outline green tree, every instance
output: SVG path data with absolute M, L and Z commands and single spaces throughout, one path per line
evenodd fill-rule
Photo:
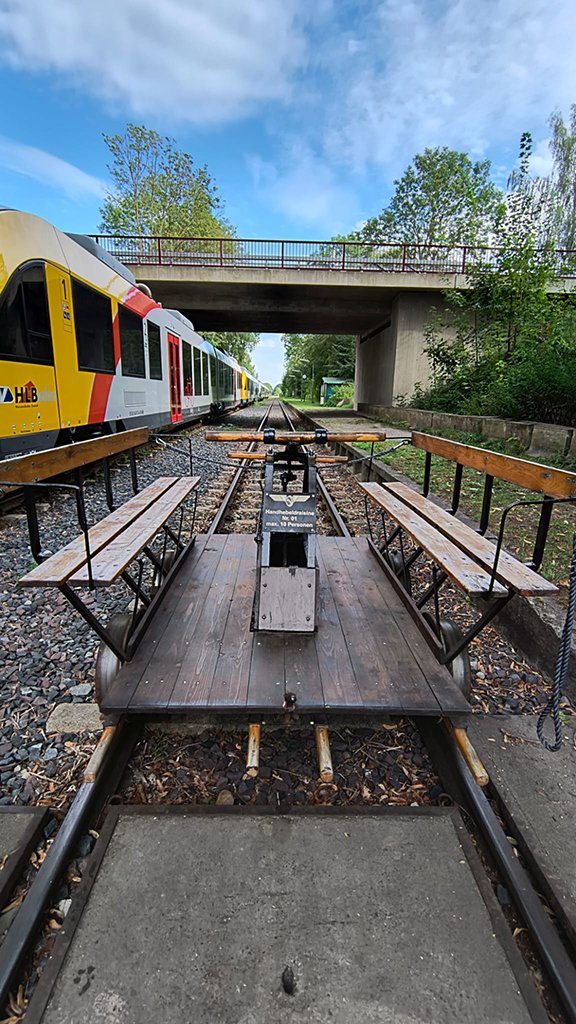
M 369 242 L 392 242 L 417 244 L 478 245 L 489 241 L 503 201 L 502 193 L 490 180 L 490 161 L 472 162 L 466 154 L 443 147 L 437 147 L 416 155 L 400 179 L 394 181 L 395 191 L 387 207 L 378 215 L 369 219 L 355 237 L 359 240 Z
M 556 231 L 558 243 L 562 248 L 576 249 L 576 103 L 570 107 L 569 122 L 565 123 L 560 113 L 555 111 L 549 121 L 552 132 L 550 143 L 554 162 L 553 181 L 557 198 L 556 213 Z
M 145 127 L 129 123 L 124 134 L 102 135 L 113 159 L 108 167 L 112 181 L 112 189 L 107 193 L 100 211 L 102 219 L 100 228 L 101 232 L 143 235 L 163 235 L 211 237 L 230 237 L 233 231 L 221 214 L 222 203 L 217 188 L 206 167 L 196 167 L 190 154 L 179 150 L 173 140 Z
M 496 415 L 520 419 L 530 418 L 571 424 L 576 421 L 576 401 L 572 382 L 576 374 L 576 304 L 571 293 L 564 293 L 557 282 L 555 292 L 549 287 L 555 281 L 556 259 L 549 229 L 552 222 L 549 193 L 529 175 L 532 144 L 529 132 L 521 138 L 519 165 L 510 177 L 506 204 L 498 221 L 495 249 L 490 263 L 477 263 L 469 273 L 469 289 L 444 295 L 450 311 L 447 319 L 438 318 L 428 326 L 426 348 L 433 367 L 433 384 L 428 390 L 418 389 L 414 399 L 418 406 L 460 413 Z
M 351 335 L 299 334 L 288 334 L 283 336 L 285 355 L 285 371 L 281 390 L 286 394 L 293 393 L 302 394 L 314 402 L 319 399 L 322 376 L 340 377 L 344 380 L 353 380 L 355 369 L 356 337 Z

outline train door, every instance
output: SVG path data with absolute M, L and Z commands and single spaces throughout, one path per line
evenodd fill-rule
M 168 331 L 169 373 L 170 399 L 170 408 L 171 422 L 178 422 L 182 420 L 182 395 L 180 371 L 180 339 Z
M 0 444 L 1 452 L 18 451 L 21 446 L 17 439 L 23 436 L 55 431 L 59 430 L 59 413 L 55 381 L 54 350 L 60 342 L 57 325 L 51 322 L 46 286 L 45 267 L 39 262 L 20 268 L 4 288 L 0 305 L 0 437 L 15 440 Z M 22 446 L 35 447 L 33 443 Z

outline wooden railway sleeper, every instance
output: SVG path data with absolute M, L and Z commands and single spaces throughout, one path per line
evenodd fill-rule
M 334 778 L 333 766 L 329 740 L 328 725 L 315 725 L 315 736 L 319 770 L 319 776 L 321 783 L 332 783 Z
M 248 729 L 248 743 L 246 763 L 246 775 L 250 778 L 254 778 L 258 775 L 260 758 L 260 747 L 261 727 L 261 723 L 250 723 Z

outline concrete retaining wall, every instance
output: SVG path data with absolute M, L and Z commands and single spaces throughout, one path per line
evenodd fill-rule
M 551 454 L 576 458 L 576 429 L 560 425 L 503 419 L 496 417 L 459 415 L 405 407 L 359 404 L 358 411 L 390 423 L 405 426 L 415 430 L 440 431 L 456 430 L 502 440 L 516 439 L 526 450 L 535 455 L 547 455 Z

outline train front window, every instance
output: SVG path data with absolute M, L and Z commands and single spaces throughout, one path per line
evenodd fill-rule
M 118 312 L 122 366 L 122 374 L 125 376 L 145 378 L 145 363 L 142 318 L 123 306 L 119 306 Z
M 0 305 L 0 354 L 5 358 L 27 362 L 53 364 L 53 352 L 44 271 L 43 266 L 31 266 L 20 271 L 5 288 Z
M 114 373 L 115 369 L 111 307 L 110 298 L 72 278 L 72 292 L 79 370 Z

